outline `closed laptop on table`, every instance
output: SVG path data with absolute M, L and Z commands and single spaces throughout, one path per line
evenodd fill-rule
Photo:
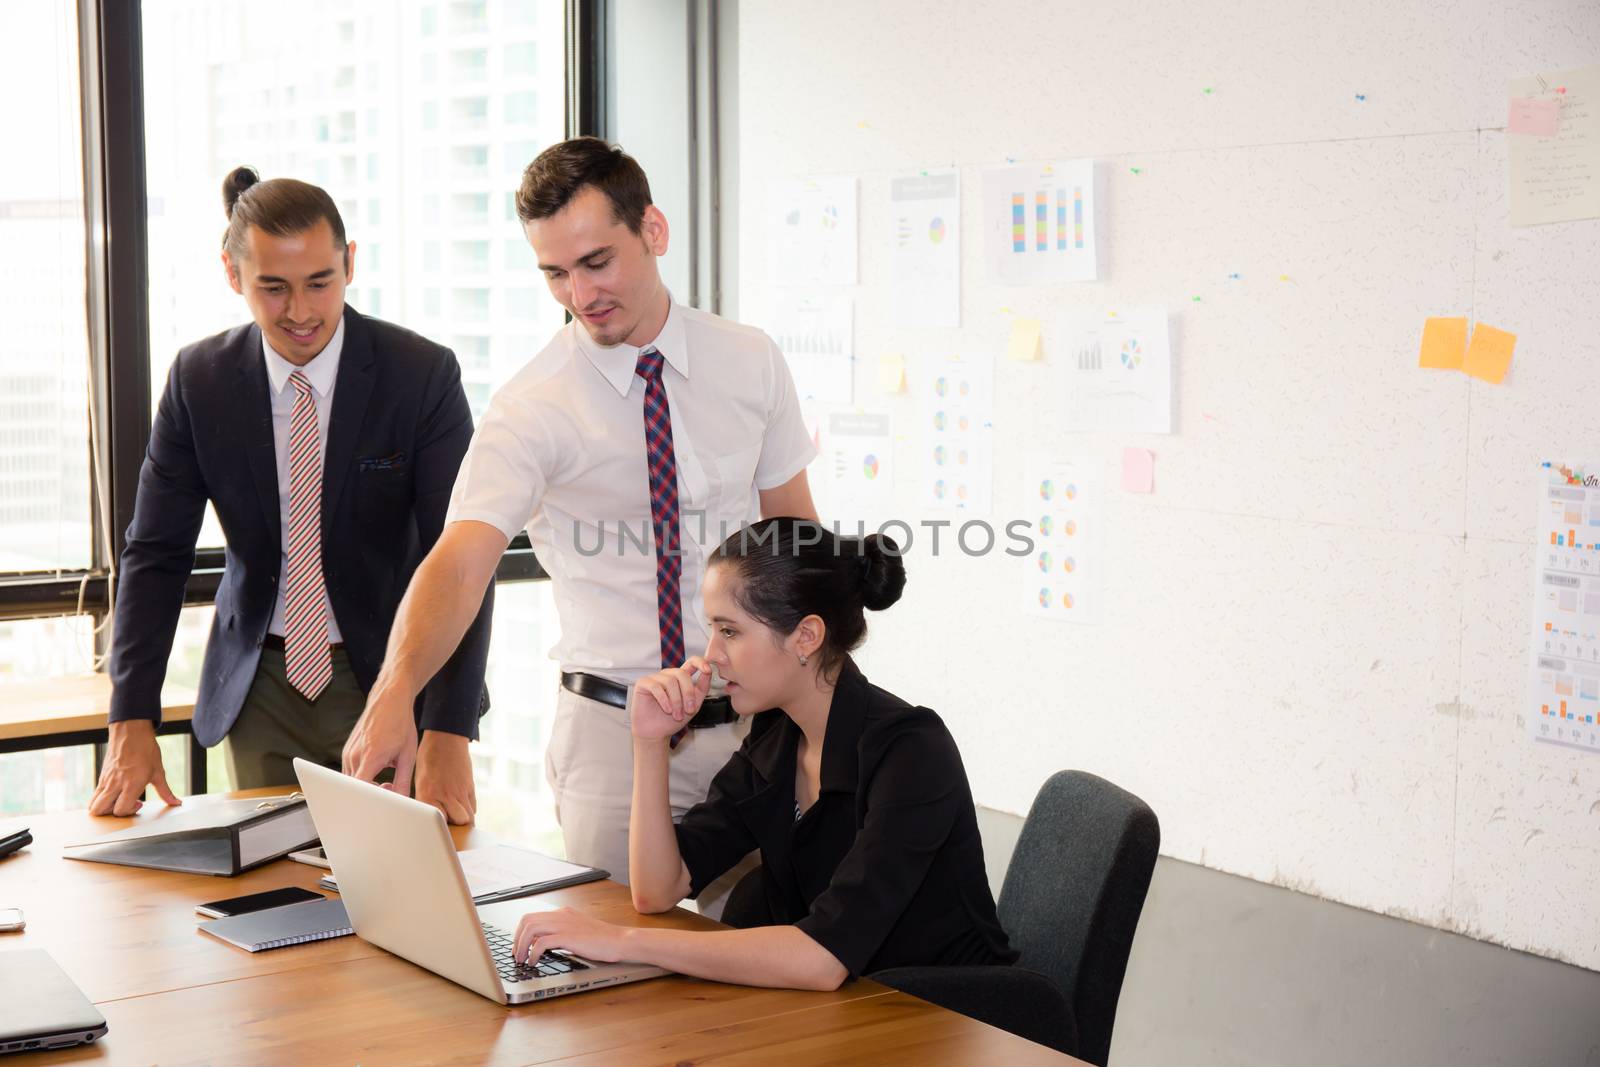
M 95 1041 L 108 1031 L 106 1020 L 53 959 L 43 950 L 13 950 L 0 952 L 0 1039 L 0 1053 L 64 1048 Z

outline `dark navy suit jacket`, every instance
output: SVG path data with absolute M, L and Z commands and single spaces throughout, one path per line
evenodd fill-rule
M 282 549 L 278 481 L 269 388 L 259 327 L 250 323 L 184 347 L 174 362 L 155 417 L 118 575 L 110 669 L 114 687 L 109 720 L 159 719 L 162 684 L 206 503 L 213 502 L 226 539 L 225 565 L 205 653 L 194 721 L 194 734 L 210 747 L 231 729 L 250 687 L 278 593 Z M 345 333 L 329 422 L 322 502 L 322 566 L 329 597 L 357 682 L 367 692 L 380 669 L 395 611 L 415 569 L 441 533 L 451 491 L 473 429 L 456 359 L 450 350 L 396 326 L 345 308 Z M 480 611 L 455 653 L 417 699 L 418 727 L 477 737 L 478 718 L 488 706 L 484 678 L 490 633 L 492 583 Z

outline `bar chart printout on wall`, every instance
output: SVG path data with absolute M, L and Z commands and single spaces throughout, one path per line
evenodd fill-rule
M 1163 308 L 1131 308 L 1070 317 L 1066 333 L 1071 338 L 1063 374 L 1066 393 L 1062 428 L 1071 431 L 1172 433 L 1172 362 L 1167 313 Z
M 1530 660 L 1530 693 L 1527 719 L 1530 736 L 1536 741 L 1572 745 L 1600 753 L 1600 465 L 1548 462 L 1539 467 L 1539 515 Z
M 855 285 L 858 279 L 857 181 L 853 176 L 774 181 L 769 187 L 765 227 L 768 280 L 777 285 Z
M 897 327 L 960 327 L 960 176 L 957 170 L 943 170 L 891 179 L 890 188 L 891 303 Z
M 1067 162 L 1009 166 L 985 170 L 983 180 L 985 248 L 990 280 L 999 284 L 1026 285 L 1097 279 L 1094 167 L 1092 159 Z
M 953 357 L 937 361 L 925 378 L 920 433 L 913 435 L 922 450 L 922 504 L 931 509 L 953 509 L 987 515 L 992 507 L 993 451 L 992 405 L 994 370 L 993 359 Z
M 1038 454 L 1024 460 L 1020 516 L 1030 521 L 1034 551 L 1016 561 L 1021 570 L 1019 586 L 1020 604 L 1026 614 L 1064 622 L 1097 623 L 1101 619 L 1099 557 L 1102 515 L 1100 483 L 1097 468 L 1090 462 L 1053 459 Z
M 853 300 L 840 292 L 777 290 L 768 294 L 761 324 L 783 354 L 790 368 L 801 404 L 821 403 L 850 404 L 853 396 Z

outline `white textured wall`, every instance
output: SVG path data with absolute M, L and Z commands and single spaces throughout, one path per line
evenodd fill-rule
M 1016 610 L 1016 561 L 912 552 L 907 599 L 880 620 L 863 660 L 875 680 L 941 712 L 958 735 L 979 802 L 1023 813 L 1044 776 L 1065 766 L 1090 769 L 1142 795 L 1160 814 L 1168 855 L 1600 969 L 1600 757 L 1530 744 L 1522 724 L 1533 557 L 1533 465 L 1549 456 L 1600 457 L 1600 221 L 1511 230 L 1507 224 L 1504 79 L 1600 61 L 1600 3 L 1584 0 L 1299 4 L 1173 0 L 1100 4 L 931 0 L 739 5 L 740 303 L 766 278 L 759 203 L 767 178 L 844 172 L 861 176 L 861 284 L 856 288 L 857 397 L 912 425 L 917 400 L 875 394 L 875 355 L 905 350 L 914 374 L 947 351 L 997 357 L 996 519 L 1021 515 L 1017 471 L 1025 449 L 1085 456 L 1106 464 L 1110 531 L 1105 624 L 1081 629 L 1032 620 Z M 981 169 L 1007 160 L 1102 159 L 1102 281 L 1015 290 L 987 284 L 980 231 Z M 1174 436 L 1086 435 L 1058 431 L 1050 397 L 1061 393 L 1059 312 L 1152 303 L 1178 311 Z M 897 331 L 888 316 L 887 199 L 891 174 L 950 163 L 963 168 L 963 329 Z M 1415 367 L 1423 317 L 1466 314 L 1519 334 L 1512 375 L 1501 388 Z M 1005 306 L 1047 320 L 1044 365 L 1004 363 Z M 1155 450 L 1157 493 L 1131 497 L 1113 488 L 1125 443 Z M 915 436 L 899 443 L 899 510 L 917 518 Z

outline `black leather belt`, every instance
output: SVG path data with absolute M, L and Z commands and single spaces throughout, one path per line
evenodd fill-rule
M 626 711 L 628 698 L 628 687 L 594 675 L 575 672 L 562 672 L 561 679 L 562 687 L 579 696 Z M 687 724 L 687 728 L 698 729 L 716 727 L 737 721 L 738 716 L 727 696 L 708 697 Z
M 281 651 L 287 650 L 283 636 L 269 633 L 264 636 L 261 647 L 268 650 Z M 343 641 L 327 645 L 331 649 L 341 649 L 345 647 Z

